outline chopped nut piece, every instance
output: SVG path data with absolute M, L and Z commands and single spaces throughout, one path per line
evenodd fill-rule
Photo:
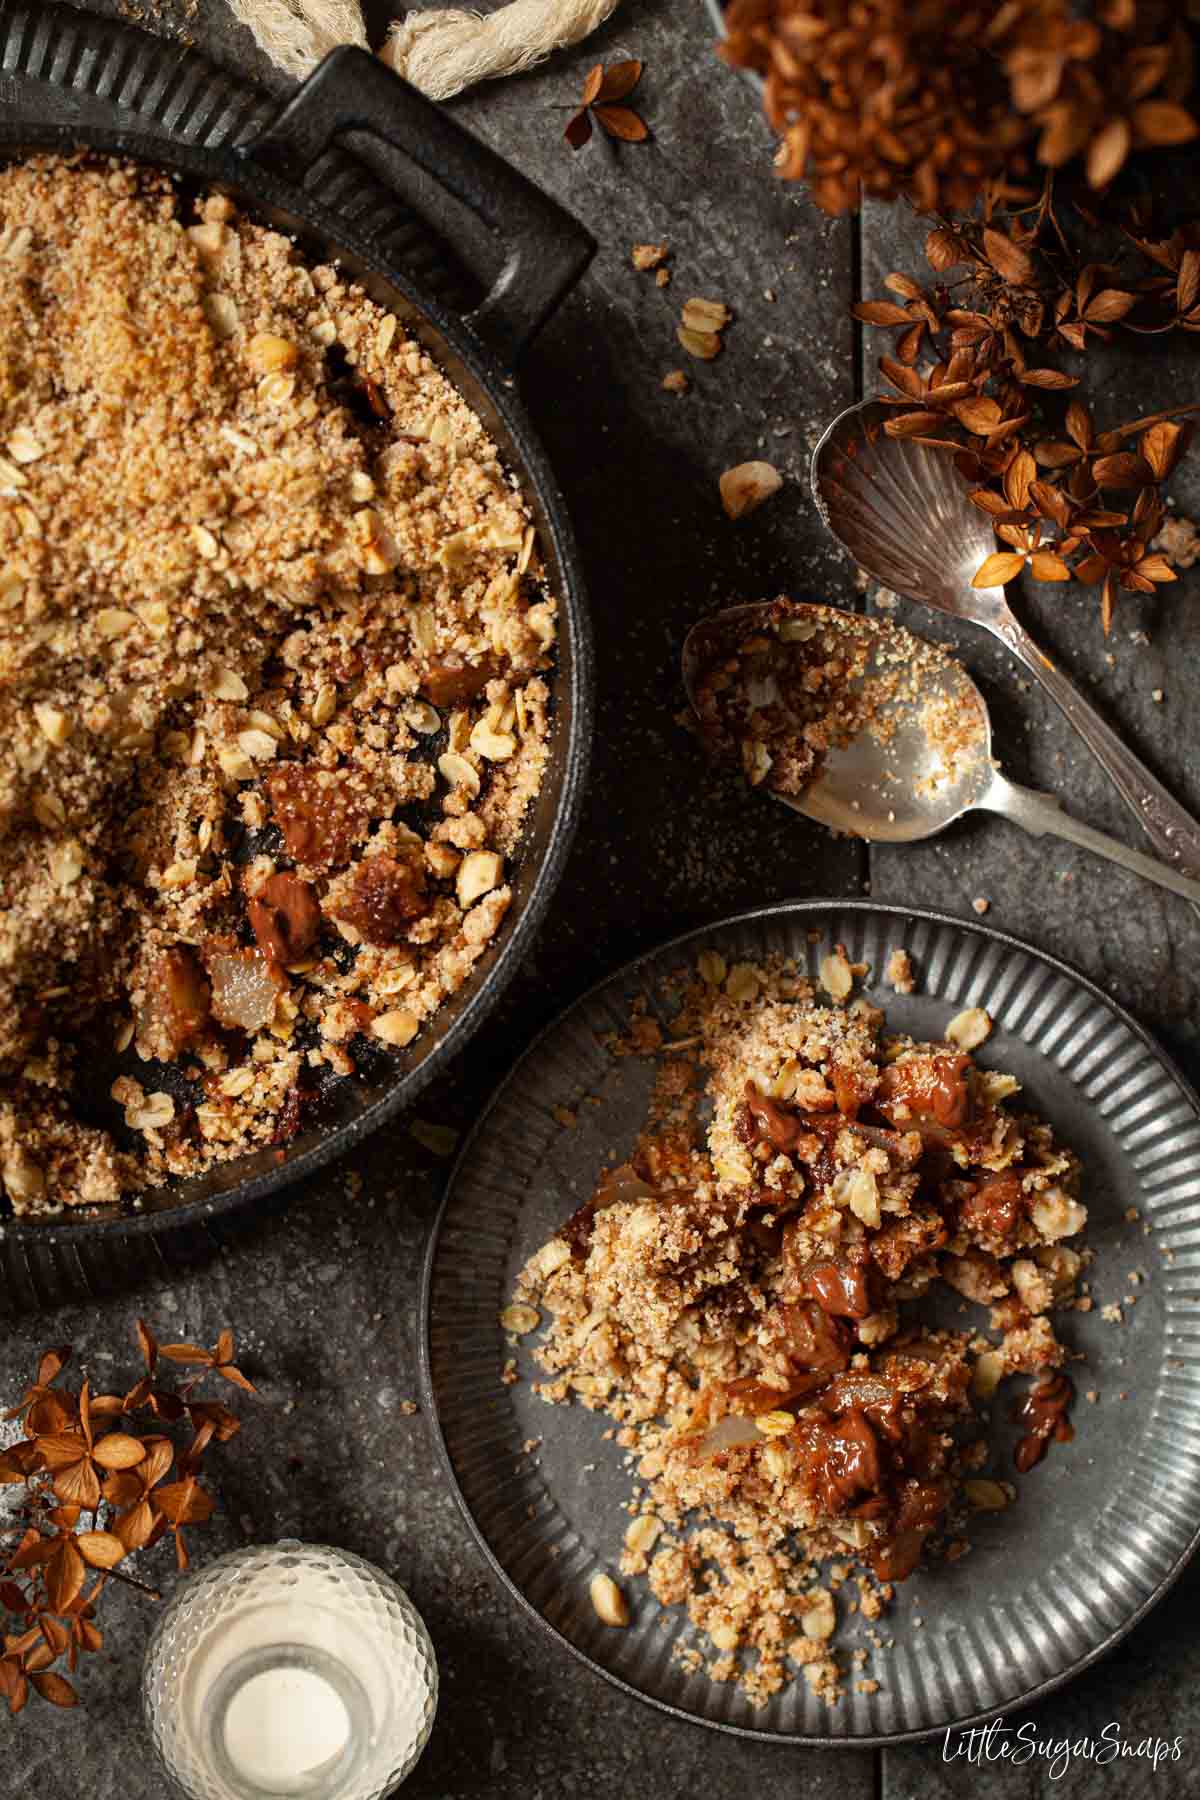
M 657 269 L 669 255 L 669 245 L 664 242 L 657 244 L 642 244 L 634 245 L 631 252 L 631 260 L 634 268 L 640 271 L 647 271 Z
M 965 1051 L 972 1051 L 980 1046 L 990 1034 L 992 1029 L 992 1020 L 984 1009 L 976 1007 L 966 1009 L 955 1016 L 946 1027 L 945 1036 L 947 1040 Z
M 444 779 L 453 787 L 465 789 L 468 794 L 474 797 L 480 793 L 481 784 L 478 772 L 463 756 L 454 752 L 446 752 L 438 760 L 438 768 Z
M 699 331 L 681 325 L 677 330 L 677 339 L 683 349 L 690 355 L 701 360 L 712 360 L 719 354 L 722 347 L 721 338 L 715 332 Z
M 67 741 L 72 728 L 72 720 L 58 708 L 46 703 L 35 703 L 33 710 L 34 716 L 39 728 L 45 737 L 52 745 L 59 747 Z
M 100 609 L 95 616 L 96 629 L 103 638 L 116 639 L 122 636 L 137 624 L 137 616 L 127 609 L 121 608 L 106 607 Z
M 1003 1358 L 992 1350 L 980 1354 L 976 1361 L 973 1384 L 974 1391 L 979 1398 L 988 1399 L 994 1394 L 1004 1373 Z
M 805 1637 L 816 1642 L 824 1642 L 832 1636 L 836 1626 L 836 1610 L 832 1595 L 826 1589 L 814 1588 L 809 1592 L 801 1619 L 801 1628 Z
M 738 519 L 752 512 L 779 491 L 783 484 L 781 476 L 771 464 L 761 461 L 752 461 L 728 469 L 720 478 L 719 486 L 724 509 L 730 518 Z
M 839 949 L 822 957 L 819 965 L 818 974 L 821 986 L 834 1000 L 844 1000 L 851 994 L 853 986 L 853 973 L 844 953 Z
M 10 455 L 17 464 L 31 464 L 45 455 L 44 447 L 28 427 L 18 427 L 10 436 L 7 442 L 7 447 Z
M 517 1335 L 525 1335 L 535 1330 L 540 1322 L 540 1315 L 535 1308 L 522 1304 L 512 1304 L 503 1309 L 499 1316 L 500 1324 L 505 1331 Z
M 411 1042 L 419 1028 L 419 1022 L 415 1014 L 404 1007 L 383 1013 L 374 1019 L 371 1029 L 374 1035 L 392 1045 L 401 1047 Z
M 503 877 L 503 858 L 496 852 L 479 850 L 467 853 L 458 869 L 456 880 L 456 892 L 461 906 L 466 909 L 499 885 Z
M 494 732 L 488 725 L 486 720 L 481 720 L 474 726 L 469 739 L 470 747 L 487 760 L 495 762 L 503 762 L 512 757 L 516 749 L 516 740 L 511 734 Z
M 625 1546 L 636 1554 L 645 1554 L 654 1546 L 661 1532 L 661 1523 L 653 1514 L 642 1514 L 631 1522 L 624 1535 Z
M 757 1416 L 754 1421 L 756 1429 L 766 1437 L 770 1438 L 787 1436 L 794 1428 L 796 1423 L 794 1414 L 779 1408 Z
M 692 297 L 684 305 L 682 311 L 682 322 L 685 327 L 693 331 L 705 333 L 718 333 L 727 325 L 732 316 L 728 308 L 721 302 Z
M 162 1091 L 148 1095 L 143 1104 L 126 1112 L 126 1121 L 132 1128 L 143 1131 L 160 1129 L 171 1122 L 175 1113 L 174 1101 L 170 1094 Z
M 678 396 L 686 394 L 690 388 L 690 381 L 685 371 L 681 369 L 676 369 L 668 372 L 663 378 L 661 385 L 663 389 Z
M 228 339 L 236 333 L 239 325 L 239 317 L 236 305 L 229 296 L 217 292 L 205 295 L 201 303 L 203 310 L 215 337 L 220 340 Z
M 626 1627 L 630 1621 L 629 1608 L 623 1592 L 607 1573 L 597 1573 L 592 1577 L 589 1588 L 590 1597 L 596 1614 L 604 1624 L 613 1627 Z
M 885 972 L 886 979 L 894 991 L 903 995 L 913 994 L 915 987 L 915 979 L 910 958 L 906 950 L 898 946 L 890 953 Z
M 218 669 L 212 685 L 212 694 L 215 699 L 233 703 L 243 703 L 249 699 L 249 691 L 243 679 L 234 671 L 227 669 Z
M 270 333 L 260 333 L 251 338 L 246 347 L 246 357 L 251 366 L 259 375 L 293 367 L 299 359 L 299 352 L 296 346 L 284 338 Z

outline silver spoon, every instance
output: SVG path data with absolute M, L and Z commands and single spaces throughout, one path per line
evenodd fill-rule
M 1181 872 L 1200 875 L 1200 826 L 1033 641 L 1009 608 L 1002 588 L 975 589 L 970 586 L 975 570 L 996 547 L 990 521 L 970 503 L 965 485 L 947 454 L 885 433 L 881 426 L 892 411 L 875 400 L 846 410 L 829 426 L 812 455 L 812 492 L 824 522 L 868 574 L 905 597 L 985 627 L 1004 643 L 1047 691 L 1085 741 L 1151 839 L 1159 855 Z
M 993 760 L 990 718 L 982 695 L 963 667 L 948 658 L 914 694 L 907 685 L 877 708 L 878 729 L 862 730 L 845 748 L 828 752 L 819 776 L 797 797 L 771 791 L 771 796 L 825 826 L 874 842 L 910 843 L 934 836 L 970 810 L 984 810 L 1002 815 L 1036 837 L 1050 833 L 1097 854 L 1196 903 L 1200 903 L 1200 882 L 1063 813 L 1058 798 L 1009 783 Z M 687 635 L 681 656 L 685 689 L 696 716 L 703 670 L 728 653 L 731 636 L 751 637 L 766 627 L 774 613 L 771 602 L 728 608 L 701 621 Z M 869 651 L 865 679 L 881 669 L 874 654 L 880 645 L 868 622 L 838 609 L 792 602 L 788 614 L 818 623 L 834 615 L 842 633 L 857 630 Z M 927 705 L 944 697 L 956 708 L 955 754 L 948 764 L 922 718 Z

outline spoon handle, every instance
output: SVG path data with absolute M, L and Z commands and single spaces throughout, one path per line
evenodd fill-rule
M 1171 794 L 1034 641 L 1005 604 L 995 619 L 987 621 L 991 629 L 1046 689 L 1096 757 L 1162 857 L 1178 871 L 1200 875 L 1200 824 Z
M 1008 818 L 1036 837 L 1050 833 L 1091 851 L 1200 905 L 1200 881 L 1168 865 L 1131 848 L 1114 838 L 1077 820 L 1063 811 L 1058 798 L 1013 784 L 996 772 L 976 806 Z

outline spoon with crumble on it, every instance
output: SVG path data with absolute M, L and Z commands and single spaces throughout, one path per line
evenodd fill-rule
M 965 670 L 946 650 L 888 621 L 782 597 L 771 602 L 731 607 L 702 620 L 689 633 L 682 652 L 683 680 L 704 741 L 716 757 L 738 761 L 750 784 L 831 829 L 875 842 L 906 843 L 930 838 L 973 809 L 998 813 L 1036 836 L 1053 834 L 1200 904 L 1200 882 L 1065 814 L 1057 798 L 1008 782 L 993 757 L 990 719 L 983 697 Z

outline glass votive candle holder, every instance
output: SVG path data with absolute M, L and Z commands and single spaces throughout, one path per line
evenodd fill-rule
M 311 1800 L 378 1800 L 399 1785 L 414 1767 L 429 1737 L 437 1702 L 437 1667 L 426 1626 L 402 1588 L 363 1559 L 330 1547 L 286 1541 L 229 1553 L 191 1576 L 167 1606 L 148 1647 L 143 1673 L 143 1706 L 154 1744 L 170 1776 L 194 1800 L 263 1800 L 286 1795 Z

